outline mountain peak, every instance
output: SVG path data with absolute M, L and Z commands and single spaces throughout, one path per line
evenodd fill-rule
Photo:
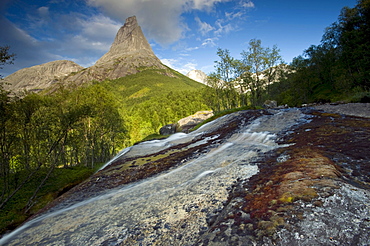
M 145 55 L 154 55 L 152 49 L 144 35 L 141 28 L 138 24 L 136 17 L 137 16 L 133 16 L 126 19 L 125 24 L 121 27 L 117 33 L 114 41 L 111 46 L 109 51 L 95 63 L 97 64 L 101 64 L 118 58 L 126 55 L 130 53 L 134 53 L 138 52 L 145 53 Z
M 118 31 L 109 51 L 100 58 L 94 65 L 79 73 L 67 78 L 67 81 L 71 81 L 80 84 L 94 80 L 101 81 L 107 79 L 115 79 L 140 72 L 139 67 L 154 67 L 160 69 L 167 69 L 156 56 L 144 35 L 139 25 L 135 16 L 133 16 L 126 19 L 125 23 Z
M 128 51 L 135 50 L 146 49 L 152 51 L 152 50 L 149 44 L 144 36 L 140 26 L 139 26 L 135 15 L 131 17 L 127 18 L 124 25 L 120 28 L 116 35 L 115 39 L 110 49 L 114 49 L 118 47 L 121 47 Z

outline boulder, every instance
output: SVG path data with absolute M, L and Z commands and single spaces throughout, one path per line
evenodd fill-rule
M 199 111 L 192 115 L 179 120 L 177 123 L 173 124 L 169 124 L 162 127 L 159 131 L 161 135 L 170 135 L 176 133 L 179 129 L 183 132 L 189 132 L 189 130 L 205 120 L 213 116 L 213 111 Z
M 187 132 L 192 128 L 198 124 L 209 118 L 213 116 L 213 111 L 199 111 L 192 115 L 179 120 L 177 124 L 179 128 L 181 128 L 183 132 Z
M 263 105 L 264 108 L 269 109 L 273 108 L 277 108 L 277 101 L 273 100 L 266 100 Z
M 167 125 L 166 125 L 161 128 L 160 129 L 159 131 L 161 135 L 170 135 L 176 133 L 176 128 L 177 128 L 176 124 L 169 124 Z

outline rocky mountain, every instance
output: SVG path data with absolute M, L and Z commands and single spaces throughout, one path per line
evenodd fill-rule
M 186 75 L 188 77 L 194 80 L 203 84 L 206 84 L 207 75 L 202 71 L 200 70 L 193 70 L 189 71 Z
M 139 25 L 135 16 L 126 19 L 124 26 L 122 26 L 118 32 L 112 45 L 109 51 L 104 55 L 92 66 L 78 73 L 68 77 L 65 81 L 73 82 L 79 84 L 95 80 L 101 81 L 107 79 L 115 79 L 139 72 L 144 67 L 152 67 L 162 69 L 167 69 L 156 56 L 152 50 Z
M 19 92 L 24 90 L 29 91 L 39 91 L 49 87 L 56 83 L 69 74 L 77 72 L 83 69 L 83 67 L 71 61 L 65 60 L 58 60 L 35 66 L 27 68 L 22 69 L 8 76 L 4 80 L 4 85 L 5 89 L 14 91 Z
M 66 84 L 72 83 L 79 85 L 93 80 L 102 81 L 106 79 L 115 79 L 139 72 L 145 68 L 167 69 L 156 56 L 152 50 L 139 25 L 135 16 L 126 19 L 125 23 L 119 30 L 109 51 L 104 55 L 92 66 L 85 69 L 72 61 L 55 61 L 32 67 L 19 70 L 5 78 L 5 82 L 9 85 L 5 88 L 16 92 L 25 90 L 30 91 L 39 91 L 54 85 L 58 82 Z M 174 77 L 173 73 L 165 72 L 164 75 Z

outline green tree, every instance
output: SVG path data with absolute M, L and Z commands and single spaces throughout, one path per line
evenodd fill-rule
M 341 52 L 341 62 L 344 64 L 348 74 L 352 80 L 355 86 L 360 86 L 366 90 L 370 89 L 370 45 L 370 0 L 359 0 L 357 4 L 354 8 L 344 7 L 342 10 L 338 20 L 333 29 L 338 37 L 338 42 L 336 43 Z
M 303 55 L 294 59 L 291 65 L 294 69 L 295 73 L 290 75 L 288 80 L 285 84 L 289 84 L 290 88 L 286 89 L 291 93 L 284 92 L 280 92 L 290 97 L 288 101 L 296 103 L 327 102 L 341 100 L 345 100 L 352 94 L 362 91 L 368 94 L 370 87 L 370 58 L 370 27 L 370 0 L 359 0 L 357 4 L 354 8 L 344 7 L 339 15 L 338 20 L 326 29 L 321 41 L 320 45 L 313 45 L 304 51 Z M 299 94 L 294 95 L 293 92 L 298 90 Z M 284 98 L 283 95 L 280 99 Z
M 10 54 L 9 51 L 10 47 L 8 46 L 0 46 L 0 69 L 3 69 L 3 66 L 7 64 L 13 64 L 14 58 L 15 58 L 15 54 Z M 0 77 L 1 79 L 1 74 Z
M 244 73 L 242 78 L 248 83 L 249 91 L 250 89 L 252 99 L 252 103 L 256 105 L 262 103 L 262 97 L 263 93 L 268 87 L 271 83 L 275 82 L 278 74 L 281 69 L 278 65 L 283 64 L 283 60 L 279 54 L 280 50 L 274 45 L 272 49 L 263 47 L 261 40 L 257 39 L 250 40 L 248 49 L 246 51 L 242 51 L 241 55 L 245 68 L 249 68 L 249 73 Z
M 215 66 L 216 72 L 209 74 L 207 81 L 209 88 L 205 90 L 204 97 L 210 107 L 216 112 L 227 109 L 249 105 L 249 103 L 256 105 L 261 103 L 263 94 L 268 92 L 269 86 L 279 78 L 283 76 L 283 71 L 287 69 L 282 65 L 283 61 L 279 53 L 281 51 L 275 46 L 272 48 L 264 48 L 261 44 L 261 40 L 253 39 L 249 42 L 248 50 L 241 53 L 242 61 L 231 57 L 229 50 L 218 48 L 217 53 L 219 60 L 215 62 Z

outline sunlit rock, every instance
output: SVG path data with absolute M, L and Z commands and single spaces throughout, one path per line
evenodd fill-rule
M 187 131 L 198 124 L 213 116 L 213 111 L 199 111 L 192 115 L 179 120 L 177 124 L 180 129 L 182 129 L 182 131 Z

